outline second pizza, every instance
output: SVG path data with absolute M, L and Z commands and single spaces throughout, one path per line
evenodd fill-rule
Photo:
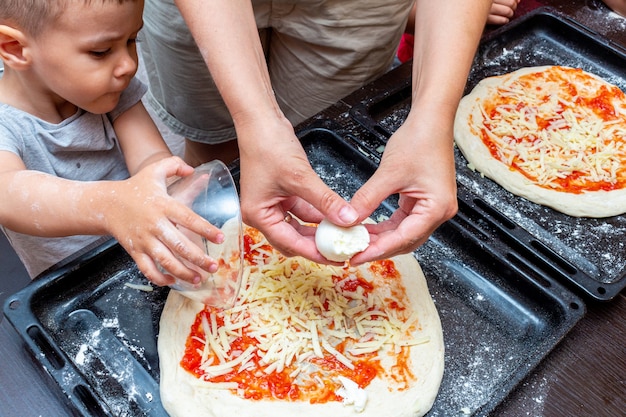
M 558 66 L 525 67 L 507 74 L 484 79 L 460 102 L 454 128 L 455 142 L 468 161 L 469 166 L 514 194 L 572 216 L 583 217 L 608 217 L 626 213 L 626 96 L 618 87 L 595 75 L 577 68 Z

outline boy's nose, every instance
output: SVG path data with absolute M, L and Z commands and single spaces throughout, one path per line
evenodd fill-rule
M 116 77 L 120 77 L 136 72 L 138 65 L 138 59 L 136 53 L 133 57 L 131 54 L 124 54 L 119 61 L 116 67 L 115 74 Z

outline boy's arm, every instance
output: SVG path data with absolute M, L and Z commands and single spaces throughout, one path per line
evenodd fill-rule
M 0 199 L 4 202 L 0 206 L 0 223 L 10 229 L 21 233 L 47 237 L 56 237 L 74 235 L 113 235 L 136 261 L 140 269 L 150 280 L 159 285 L 166 285 L 173 282 L 172 278 L 161 273 L 156 266 L 155 260 L 173 275 L 184 280 L 193 282 L 199 280 L 198 273 L 185 266 L 179 259 L 184 259 L 210 272 L 215 272 L 217 263 L 188 240 L 175 226 L 181 225 L 217 243 L 222 239 L 221 232 L 167 194 L 165 181 L 174 176 L 186 176 L 194 171 L 178 157 L 171 157 L 156 128 L 150 121 L 144 118 L 142 107 L 134 107 L 116 120 L 122 148 L 128 153 L 129 171 L 138 172 L 126 181 L 71 181 L 40 172 L 27 170 L 20 157 L 10 151 L 0 151 Z M 134 114 L 139 116 L 135 125 L 133 118 Z
M 183 258 L 205 270 L 215 271 L 214 261 L 182 234 L 176 226 L 179 225 L 206 237 L 211 241 L 218 243 L 222 233 L 183 204 L 168 196 L 166 186 L 176 178 L 191 174 L 194 170 L 177 157 L 173 157 L 160 132 L 141 101 L 140 101 L 114 119 L 113 125 L 131 177 L 127 182 L 132 183 L 132 187 L 121 188 L 119 196 L 129 204 L 120 205 L 117 201 L 112 201 L 108 211 L 115 220 L 109 222 L 108 230 L 137 262 L 139 266 L 155 272 L 153 259 L 158 259 L 159 264 L 179 278 L 191 281 L 195 279 L 197 274 L 180 263 L 178 258 Z M 168 171 L 165 176 L 162 172 L 156 176 L 144 174 L 153 171 L 154 164 L 163 160 L 169 163 L 171 159 L 180 165 L 178 171 Z M 184 269 L 184 274 L 176 273 Z M 166 256 L 159 260 L 160 255 Z
M 160 132 L 141 101 L 139 102 L 117 117 L 113 123 L 129 172 L 132 176 L 149 164 L 168 157 L 172 156 L 171 152 L 162 137 Z

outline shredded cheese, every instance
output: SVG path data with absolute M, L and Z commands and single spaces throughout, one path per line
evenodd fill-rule
M 510 80 L 492 91 L 489 98 L 481 104 L 481 113 L 483 117 L 482 132 L 497 149 L 495 157 L 507 165 L 520 171 L 543 187 L 558 189 L 562 187 L 560 180 L 573 177 L 579 185 L 598 183 L 615 184 L 626 177 L 621 166 L 626 159 L 626 101 L 623 94 L 617 87 L 607 88 L 607 84 L 579 70 L 552 67 L 545 71 L 531 74 Z
M 141 291 L 148 292 L 152 292 L 154 289 L 151 285 L 147 284 L 136 284 L 128 282 L 127 281 L 124 285 L 129 288 Z
M 252 369 L 257 365 L 252 359 L 256 357 L 263 373 L 270 374 L 288 369 L 293 378 L 309 375 L 312 359 L 330 355 L 347 368 L 354 369 L 354 360 L 361 355 L 376 353 L 388 345 L 392 351 L 425 342 L 429 339 L 416 339 L 412 336 L 420 326 L 408 300 L 396 298 L 392 291 L 381 296 L 375 291 L 365 291 L 362 286 L 353 284 L 359 279 L 355 268 L 318 265 L 301 257 L 287 258 L 272 249 L 260 234 L 261 241 L 250 246 L 256 255 L 246 267 L 238 301 L 233 309 L 210 311 L 208 319 L 203 316 L 202 325 L 204 336 L 201 368 L 207 378 Z M 243 352 L 232 348 L 232 342 L 245 336 L 255 340 Z M 393 309 L 392 305 L 402 305 L 402 309 Z M 218 326 L 218 318 L 223 321 L 223 326 Z M 320 378 L 313 372 L 310 378 Z

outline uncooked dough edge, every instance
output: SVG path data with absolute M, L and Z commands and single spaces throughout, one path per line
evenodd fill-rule
M 457 110 L 454 125 L 454 135 L 456 144 L 469 163 L 478 171 L 512 193 L 535 203 L 550 207 L 560 212 L 576 217 L 584 217 L 603 218 L 623 214 L 626 210 L 626 189 L 607 191 L 599 191 L 576 194 L 554 191 L 538 186 L 517 171 L 511 170 L 507 165 L 492 157 L 488 149 L 483 143 L 479 134 L 474 131 L 475 127 L 482 124 L 483 117 L 479 107 L 482 100 L 489 95 L 490 90 L 515 77 L 547 69 L 550 66 L 540 66 L 536 67 L 526 67 L 504 75 L 486 78 L 479 82 L 472 91 L 461 100 Z M 470 117 L 481 122 L 469 124 Z M 605 81 L 593 74 L 587 73 L 595 78 Z
M 201 385 L 200 381 L 183 370 L 178 364 L 183 354 L 188 333 L 197 313 L 203 308 L 202 304 L 188 299 L 171 290 L 161 316 L 158 344 L 161 374 L 160 393 L 163 406 L 172 417 L 221 417 L 228 415 L 263 417 L 275 417 L 279 415 L 331 415 L 335 417 L 349 416 L 378 417 L 382 415 L 397 417 L 421 417 L 430 410 L 438 393 L 444 370 L 444 344 L 440 318 L 430 295 L 425 278 L 417 260 L 411 255 L 402 255 L 394 258 L 397 269 L 401 272 L 408 296 L 414 308 L 418 309 L 421 328 L 420 336 L 429 336 L 430 342 L 412 348 L 411 357 L 414 373 L 420 378 L 409 390 L 389 392 L 387 381 L 376 379 L 367 388 L 368 402 L 364 412 L 356 413 L 352 406 L 345 406 L 338 402 L 311 405 L 307 402 L 265 401 L 251 401 L 242 399 L 226 391 L 210 389 L 193 389 Z

